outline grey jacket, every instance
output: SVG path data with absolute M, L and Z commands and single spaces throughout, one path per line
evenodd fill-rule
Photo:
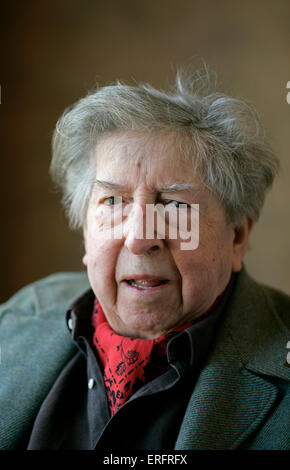
M 281 292 L 258 284 L 242 269 L 216 334 L 215 340 L 205 365 L 195 385 L 174 448 L 183 450 L 194 449 L 289 449 L 290 397 L 289 387 L 290 365 L 287 361 L 287 344 L 290 339 L 290 298 Z M 63 273 L 50 276 L 24 288 L 0 307 L 0 343 L 1 353 L 0 376 L 0 449 L 16 449 L 24 445 L 28 437 L 34 420 L 41 404 L 62 369 L 76 351 L 65 322 L 65 312 L 74 299 L 90 286 L 85 273 Z

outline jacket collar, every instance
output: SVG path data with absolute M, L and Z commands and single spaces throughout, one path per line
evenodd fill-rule
M 239 276 L 236 288 L 228 307 L 229 314 L 226 316 L 224 326 L 230 336 L 240 358 L 241 363 L 248 369 L 261 374 L 278 377 L 284 379 L 289 380 L 289 369 L 286 363 L 286 349 L 289 333 L 278 314 L 274 298 L 285 294 L 280 294 L 274 290 L 256 283 L 247 273 L 244 267 Z
M 268 289 L 255 283 L 248 275 L 244 268 L 239 275 L 233 292 L 230 298 L 217 335 L 213 348 L 197 381 L 182 424 L 176 444 L 176 449 L 236 449 L 245 441 L 262 422 L 278 396 L 278 389 L 267 378 L 273 376 L 289 380 L 289 369 L 285 366 L 287 337 L 286 330 L 277 314 Z

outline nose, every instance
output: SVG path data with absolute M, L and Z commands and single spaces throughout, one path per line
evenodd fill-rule
M 148 217 L 146 220 L 146 205 L 134 204 L 134 205 L 128 217 L 124 235 L 125 239 L 124 244 L 130 252 L 136 255 L 151 254 L 160 251 L 164 246 L 164 239 L 158 237 L 155 227 L 150 226 L 155 223 Z

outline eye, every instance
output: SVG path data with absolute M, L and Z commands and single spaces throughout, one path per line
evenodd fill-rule
M 103 200 L 103 203 L 108 206 L 113 206 L 118 204 L 122 204 L 122 197 L 120 196 L 112 196 Z
M 167 207 L 169 205 L 173 205 L 177 208 L 182 208 L 189 207 L 189 205 L 187 203 L 175 200 L 169 200 L 171 201 L 165 200 L 164 203 Z

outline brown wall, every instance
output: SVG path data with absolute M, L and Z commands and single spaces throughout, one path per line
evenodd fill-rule
M 290 292 L 290 224 L 289 220 L 290 184 L 289 134 L 290 108 L 286 101 L 286 84 L 290 79 L 290 4 L 289 0 L 246 0 L 242 2 L 226 0 L 114 0 L 44 0 L 10 1 L 1 6 L 1 124 L 1 257 L 0 302 L 25 284 L 56 271 L 81 269 L 82 242 L 78 234 L 69 232 L 59 202 L 59 195 L 54 193 L 48 174 L 51 135 L 56 121 L 64 108 L 80 97 L 97 82 L 103 84 L 119 79 L 126 80 L 148 81 L 157 86 L 166 86 L 177 65 L 188 64 L 192 57 L 201 57 L 220 74 L 222 87 L 227 91 L 248 99 L 256 104 L 282 163 L 282 172 L 266 204 L 262 217 L 254 232 L 250 251 L 245 260 L 249 270 L 256 278 Z

